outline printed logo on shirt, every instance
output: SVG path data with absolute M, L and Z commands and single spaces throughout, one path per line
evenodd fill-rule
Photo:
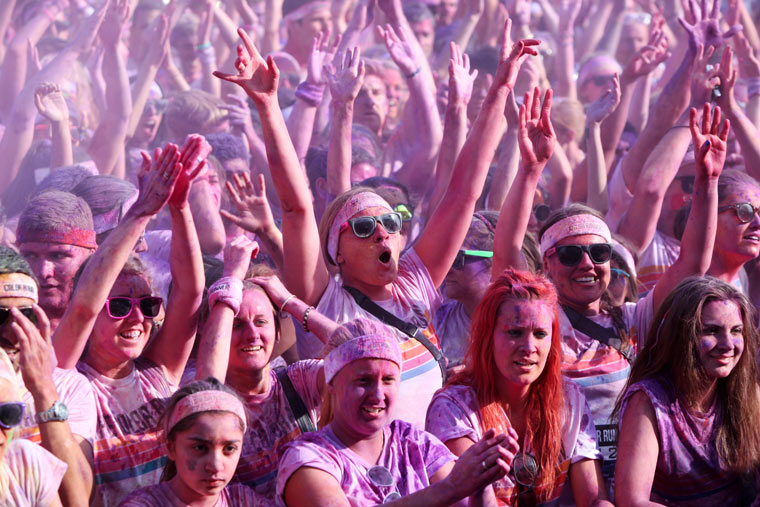
M 103 433 L 103 425 L 107 426 L 110 433 L 127 435 L 143 433 L 155 429 L 161 414 L 162 414 L 167 400 L 159 398 L 154 398 L 144 405 L 136 409 L 129 412 L 118 414 L 114 417 L 110 414 L 102 414 L 102 417 L 98 419 L 98 435 Z
M 612 477 L 614 474 L 614 469 L 617 456 L 618 425 L 614 424 L 600 424 L 595 426 L 597 435 L 597 441 L 599 449 L 603 457 L 602 469 L 604 477 Z

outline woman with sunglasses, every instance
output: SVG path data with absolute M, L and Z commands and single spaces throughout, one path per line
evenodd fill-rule
M 230 484 L 241 456 L 248 418 L 245 406 L 237 395 L 214 378 L 197 380 L 179 389 L 168 402 L 160 422 L 168 458 L 160 483 L 133 492 L 120 503 L 120 507 L 162 507 L 171 505 L 228 507 L 265 505 L 266 501 L 247 486 L 238 483 Z
M 513 427 L 521 447 L 507 477 L 496 482 L 487 492 L 500 505 L 519 505 L 553 504 L 566 488 L 570 490 L 561 497 L 566 500 L 573 498 L 576 505 L 604 504 L 607 498 L 599 462 L 601 457 L 596 445 L 596 434 L 589 408 L 582 391 L 575 383 L 563 380 L 561 373 L 562 346 L 559 329 L 557 294 L 549 280 L 539 275 L 507 269 L 488 289 L 474 313 L 465 369 L 435 395 L 428 410 L 426 429 L 441 439 L 454 454 L 461 455 L 491 429 L 502 432 Z
M 455 456 L 434 436 L 406 422 L 392 418 L 398 401 L 402 356 L 398 342 L 387 327 L 375 320 L 358 319 L 339 326 L 328 339 L 324 363 L 325 389 L 319 431 L 305 434 L 287 446 L 282 454 L 277 481 L 277 504 L 302 505 L 307 497 L 311 506 L 376 505 L 402 499 L 403 505 L 437 506 L 452 505 L 472 495 L 476 505 L 481 505 L 483 488 L 506 474 L 517 449 L 513 431 L 498 435 L 491 429 L 455 462 Z
M 17 506 L 47 506 L 58 507 L 62 505 L 58 493 L 59 486 L 68 466 L 42 447 L 24 439 L 13 440 L 14 429 L 20 425 L 25 411 L 25 404 L 21 399 L 21 393 L 24 389 L 6 353 L 0 348 L 0 505 Z
M 116 505 L 127 493 L 140 487 L 157 483 L 166 460 L 156 426 L 166 400 L 176 389 L 193 346 L 203 291 L 203 268 L 200 249 L 187 199 L 191 183 L 205 163 L 198 159 L 202 143 L 198 141 L 189 145 L 182 154 L 172 143 L 155 151 L 153 159 L 144 152 L 138 199 L 82 268 L 72 299 L 53 339 L 59 365 L 64 368 L 76 368 L 89 379 L 95 392 L 97 415 L 97 430 L 93 446 L 95 481 L 93 505 Z M 148 223 L 168 203 L 172 221 L 171 269 L 173 282 L 172 290 L 161 329 L 155 330 L 154 323 L 162 308 L 162 299 L 154 296 L 149 279 L 140 261 L 129 255 Z
M 616 427 L 610 419 L 614 404 L 625 383 L 639 340 L 651 322 L 653 314 L 670 290 L 687 276 L 704 274 L 709 266 L 715 236 L 717 213 L 717 183 L 725 160 L 728 123 L 724 122 L 719 134 L 720 114 L 718 109 L 713 116 L 708 104 L 704 106 L 702 122 L 698 124 L 696 109 L 691 109 L 690 128 L 697 159 L 697 173 L 694 198 L 678 260 L 665 272 L 653 291 L 636 303 L 626 303 L 621 307 L 612 307 L 604 296 L 610 281 L 611 235 L 606 223 L 597 212 L 582 205 L 575 204 L 556 211 L 542 228 L 539 238 L 545 271 L 557 289 L 561 307 L 560 326 L 563 343 L 563 373 L 583 387 L 600 438 L 598 444 L 603 455 L 603 472 L 606 479 L 611 480 L 617 455 L 616 443 L 617 437 Z M 525 141 L 538 139 L 536 120 L 530 119 L 520 145 L 523 162 L 507 199 L 510 204 L 503 207 L 498 225 L 494 251 L 494 273 L 520 261 L 516 247 L 527 227 L 531 203 L 524 196 L 531 195 L 540 175 L 541 163 L 526 164 L 531 151 Z
M 480 115 L 461 151 L 445 195 L 412 249 L 401 256 L 400 240 L 401 218 L 381 197 L 365 188 L 356 188 L 339 195 L 326 210 L 319 231 L 314 217 L 312 197 L 285 125 L 277 100 L 278 72 L 273 59 L 264 60 L 244 31 L 238 30 L 245 46 L 239 46 L 234 75 L 215 72 L 215 76 L 241 86 L 252 100 L 262 119 L 263 135 L 273 181 L 283 209 L 283 239 L 285 247 L 285 284 L 294 294 L 329 318 L 340 323 L 359 317 L 372 317 L 343 286 L 351 287 L 362 294 L 355 296 L 381 305 L 383 309 L 421 332 L 423 342 L 401 331 L 393 330 L 404 351 L 404 378 L 397 417 L 423 426 L 426 404 L 442 383 L 441 361 L 436 364 L 437 340 L 430 322 L 440 299 L 436 289 L 443 281 L 465 237 L 476 202 L 481 193 L 492 157 L 501 137 L 501 130 L 492 125 L 501 125 L 506 99 L 522 63 L 530 55 L 535 55 L 536 40 L 517 41 L 510 51 L 506 45 L 511 24 L 508 20 L 504 27 L 498 69 Z M 336 268 L 340 275 L 340 282 L 331 277 L 328 265 Z M 426 79 L 427 72 L 414 74 L 413 79 Z
M 760 396 L 757 383 L 758 332 L 754 322 L 755 310 L 745 296 L 732 286 L 713 277 L 691 277 L 679 284 L 664 300 L 649 331 L 647 342 L 636 358 L 624 392 L 615 409 L 620 421 L 619 459 L 617 463 L 615 487 L 618 505 L 687 505 L 692 506 L 749 505 L 755 497 L 755 477 L 760 461 Z

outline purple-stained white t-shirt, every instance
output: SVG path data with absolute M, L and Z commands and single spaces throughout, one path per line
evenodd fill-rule
M 390 493 L 397 491 L 404 497 L 430 486 L 430 478 L 443 466 L 457 459 L 437 437 L 403 421 L 397 420 L 384 427 L 384 446 L 376 464 L 369 463 L 348 448 L 339 440 L 328 426 L 316 432 L 304 434 L 300 438 L 286 446 L 280 461 L 280 469 L 277 479 L 277 505 L 284 505 L 284 490 L 289 479 L 299 468 L 306 467 L 322 470 L 335 478 L 352 506 L 380 505 Z M 385 466 L 395 481 L 395 486 L 376 486 L 369 480 L 368 470 L 377 465 Z
M 40 446 L 23 439 L 9 441 L 3 460 L 0 463 L 0 507 L 38 506 L 47 507 L 56 496 L 62 479 L 67 469 L 67 464 Z
M 55 368 L 53 374 L 53 380 L 61 402 L 66 405 L 69 415 L 67 420 L 72 434 L 77 435 L 84 438 L 92 444 L 95 437 L 97 415 L 95 405 L 95 398 L 91 384 L 83 375 L 74 370 Z M 41 444 L 41 435 L 35 419 L 36 414 L 52 407 L 35 407 L 33 398 L 30 392 L 25 390 L 22 399 L 26 406 L 22 422 L 15 430 L 15 436 Z
M 565 498 L 572 498 L 567 481 L 570 465 L 584 459 L 601 459 L 601 454 L 597 448 L 594 422 L 581 388 L 571 381 L 564 381 L 565 409 L 562 428 L 562 449 L 561 460 L 558 464 L 560 473 L 554 484 L 542 484 L 540 476 L 537 482 L 537 489 L 547 491 L 543 505 L 566 505 Z M 426 425 L 426 429 L 444 442 L 464 437 L 476 442 L 482 438 L 483 432 L 480 410 L 475 391 L 468 385 L 450 385 L 436 393 L 428 409 Z M 518 491 L 511 480 L 500 479 L 493 486 L 499 505 L 514 505 Z M 505 425 L 509 424 L 507 415 L 504 414 Z M 569 505 L 574 505 L 571 499 Z
M 166 461 L 166 451 L 161 439 L 161 432 L 157 425 L 166 403 L 176 389 L 166 378 L 161 368 L 146 358 L 135 359 L 133 370 L 125 378 L 113 379 L 103 376 L 84 362 L 78 362 L 77 367 L 82 374 L 90 380 L 96 399 L 97 419 L 96 438 L 93 446 L 94 458 L 94 490 L 91 506 L 115 506 L 127 494 L 140 488 L 158 483 Z
M 168 482 L 161 483 L 138 490 L 126 496 L 118 506 L 122 507 L 186 507 L 185 503 L 178 498 L 169 486 Z M 274 505 L 260 496 L 252 489 L 241 484 L 229 484 L 220 494 L 214 507 L 253 507 Z
M 270 387 L 267 393 L 256 395 L 246 395 L 239 393 L 244 400 L 249 411 L 249 425 L 244 438 L 242 453 L 234 479 L 253 488 L 261 495 L 273 501 L 275 497 L 279 458 L 278 456 L 286 444 L 296 439 L 302 434 L 297 424 L 286 395 L 274 371 L 270 371 Z M 315 426 L 318 424 L 321 400 L 317 379 L 323 361 L 307 360 L 294 363 L 287 368 L 288 376 L 295 390 L 303 402 Z
M 391 285 L 392 297 L 387 300 L 374 302 L 397 317 L 420 328 L 425 336 L 434 344 L 440 348 L 439 342 L 432 322 L 434 313 L 441 303 L 441 297 L 424 264 L 412 248 L 406 251 L 399 260 L 397 279 Z M 438 364 L 428 350 L 418 341 L 408 336 L 399 330 L 391 328 L 399 342 L 403 358 L 400 390 L 394 417 L 415 424 L 420 428 L 424 427 L 425 411 L 433 395 L 442 385 L 443 378 Z M 359 318 L 376 319 L 372 315 L 360 307 L 349 293 L 343 289 L 341 283 L 331 278 L 317 308 L 320 313 L 340 324 Z
M 447 300 L 437 310 L 434 317 L 434 325 L 440 341 L 442 351 L 448 362 L 447 365 L 449 368 L 463 364 L 465 356 L 469 347 L 469 336 L 471 323 L 471 319 L 466 313 L 463 304 L 457 301 L 451 300 Z

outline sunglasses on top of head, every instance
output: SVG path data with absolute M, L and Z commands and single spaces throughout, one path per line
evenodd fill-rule
M 37 325 L 37 319 L 33 309 L 30 305 L 29 307 L 17 307 L 18 310 L 28 319 Z M 11 308 L 5 307 L 0 307 L 0 326 L 7 322 L 10 322 L 11 316 Z
M 363 216 L 350 219 L 341 225 L 340 230 L 341 232 L 350 226 L 355 236 L 359 238 L 366 238 L 372 236 L 375 232 L 378 221 L 388 234 L 400 233 L 402 226 L 402 216 L 397 212 L 392 212 L 377 216 Z
M 0 427 L 6 429 L 10 429 L 20 424 L 23 417 L 25 406 L 24 402 L 5 402 L 0 404 Z
M 400 214 L 403 222 L 410 222 L 413 218 L 414 209 L 411 204 L 399 203 L 393 208 L 395 212 Z
M 125 319 L 131 315 L 136 304 L 140 311 L 145 318 L 154 318 L 158 316 L 160 312 L 162 301 L 162 297 L 152 296 L 146 296 L 141 298 L 119 297 L 109 297 L 106 301 L 106 309 L 109 316 L 113 319 Z
M 568 245 L 553 247 L 546 251 L 546 257 L 556 254 L 558 259 L 563 266 L 573 267 L 577 265 L 582 261 L 584 253 L 587 253 L 594 264 L 604 264 L 610 260 L 612 251 L 612 245 L 608 243 L 597 243 L 588 245 Z
M 459 270 L 464 268 L 465 264 L 484 260 L 493 257 L 493 251 L 475 250 L 467 250 L 463 249 L 459 250 L 452 265 L 452 269 Z

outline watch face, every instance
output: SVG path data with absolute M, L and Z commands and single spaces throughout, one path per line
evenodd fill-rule
M 55 419 L 63 421 L 68 419 L 69 414 L 68 409 L 66 405 L 60 402 L 56 402 L 53 407 L 53 413 Z

